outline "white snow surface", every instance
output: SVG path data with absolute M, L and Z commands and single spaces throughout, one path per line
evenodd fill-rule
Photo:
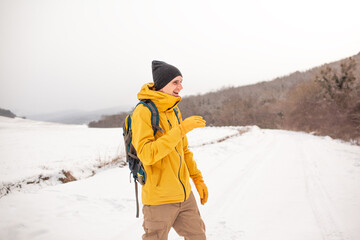
M 241 239 L 258 240 L 360 240 L 360 147 L 326 137 L 320 137 L 302 133 L 279 130 L 260 129 L 254 125 L 250 127 L 208 127 L 194 130 L 188 134 L 189 144 L 209 190 L 209 200 L 204 206 L 199 204 L 199 208 L 206 226 L 207 238 L 215 240 Z M 78 125 L 66 125 L 0 117 L 0 185 L 1 189 L 11 184 L 19 186 L 0 198 L 0 240 L 84 239 L 89 240 L 142 239 L 142 214 L 139 219 L 135 218 L 135 203 L 134 184 L 129 182 L 129 171 L 127 167 L 121 168 L 115 166 L 104 168 L 99 172 L 99 162 L 107 162 L 118 156 L 124 157 L 122 129 L 118 128 L 106 129 L 93 129 Z M 57 180 L 63 170 L 69 171 L 79 180 L 64 184 Z M 169 239 L 183 239 L 172 230 L 169 235 Z M 32 179 L 40 179 L 39 184 L 25 184 Z M 40 176 L 49 176 L 48 180 L 41 180 Z M 199 198 L 195 188 L 194 193 L 198 203 Z

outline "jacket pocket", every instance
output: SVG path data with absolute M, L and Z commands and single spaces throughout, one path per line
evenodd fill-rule
M 159 172 L 156 184 L 156 187 L 159 187 L 161 182 L 162 176 L 162 171 L 160 168 Z
M 151 167 L 152 171 L 153 184 L 154 182 L 156 187 L 158 187 L 160 184 L 162 176 L 162 168 L 161 164 L 162 160 L 159 161 L 159 162 L 155 164 Z

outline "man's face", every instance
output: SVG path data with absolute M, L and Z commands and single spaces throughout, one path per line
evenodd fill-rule
M 159 90 L 161 92 L 177 97 L 179 97 L 179 94 L 182 89 L 183 89 L 182 84 L 183 78 L 181 76 L 177 76 L 169 82 L 166 86 Z

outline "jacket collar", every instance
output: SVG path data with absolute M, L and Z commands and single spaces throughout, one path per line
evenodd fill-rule
M 164 112 L 172 109 L 181 101 L 181 97 L 176 97 L 159 91 L 155 91 L 154 84 L 155 83 L 148 83 L 143 85 L 140 91 L 137 95 L 138 100 L 145 99 L 149 99 L 155 104 L 159 111 Z

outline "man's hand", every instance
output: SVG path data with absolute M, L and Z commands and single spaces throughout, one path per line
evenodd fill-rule
M 206 121 L 200 116 L 192 116 L 187 118 L 180 124 L 181 130 L 182 128 L 183 135 L 187 134 L 187 133 L 196 128 L 206 127 Z
M 198 178 L 193 179 L 193 181 L 199 194 L 201 200 L 201 204 L 203 205 L 207 202 L 208 196 L 208 191 L 207 187 L 204 182 L 202 177 L 198 177 Z

